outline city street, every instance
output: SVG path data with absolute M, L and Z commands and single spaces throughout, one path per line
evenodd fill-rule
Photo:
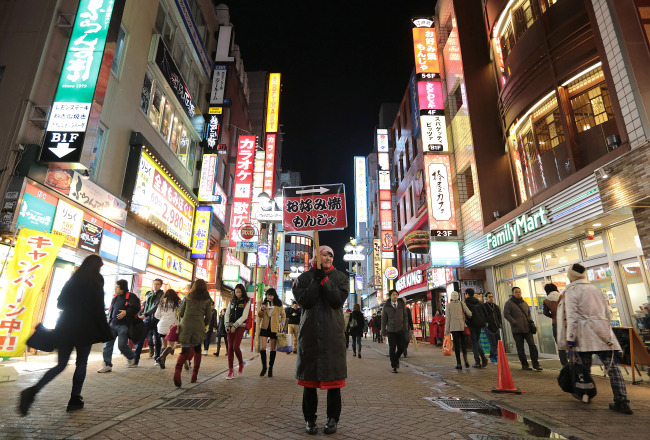
M 247 364 L 243 376 L 231 381 L 225 381 L 226 357 L 204 356 L 197 384 L 189 384 L 189 372 L 183 375 L 184 384 L 179 390 L 174 387 L 172 378 L 175 356 L 168 359 L 168 368 L 164 371 L 152 366 L 153 361 L 144 356 L 138 368 L 128 370 L 121 356 L 115 358 L 113 373 L 96 374 L 101 361 L 99 352 L 93 351 L 83 394 L 86 404 L 85 409 L 72 413 L 65 412 L 71 381 L 72 365 L 39 394 L 29 415 L 22 419 L 15 410 L 19 391 L 36 381 L 53 362 L 53 355 L 30 357 L 28 364 L 20 360 L 11 363 L 22 371 L 17 382 L 0 383 L 0 439 L 38 438 L 43 439 L 105 439 L 222 438 L 265 439 L 302 438 L 306 436 L 301 411 L 302 390 L 294 380 L 295 356 L 278 353 L 273 378 L 259 377 L 260 364 L 257 355 L 248 351 L 250 339 L 242 343 Z M 398 374 L 392 374 L 387 357 L 387 347 L 365 339 L 361 360 L 348 353 L 348 379 L 343 392 L 343 409 L 336 438 L 366 439 L 370 437 L 384 439 L 475 439 L 578 438 L 583 439 L 614 438 L 624 432 L 627 439 L 647 438 L 647 428 L 650 424 L 650 388 L 646 385 L 627 385 L 634 415 L 628 416 L 611 412 L 606 407 L 612 399 L 609 382 L 597 376 L 598 395 L 590 405 L 586 405 L 561 392 L 555 383 L 558 361 L 542 359 L 543 372 L 523 372 L 510 360 L 515 385 L 526 392 L 519 396 L 494 394 L 486 391 L 496 385 L 496 365 L 490 365 L 484 370 L 453 370 L 453 358 L 442 356 L 440 349 L 427 344 L 419 344 L 417 350 L 411 345 Z M 446 398 L 486 400 L 498 406 L 477 412 L 452 409 L 440 402 Z M 325 392 L 319 392 L 319 436 L 325 421 Z M 183 403 L 200 408 L 169 409 L 164 408 L 178 399 L 190 399 Z

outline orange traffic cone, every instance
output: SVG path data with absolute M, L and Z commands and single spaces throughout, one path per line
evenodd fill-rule
M 505 353 L 503 343 L 500 339 L 498 342 L 498 367 L 497 387 L 490 390 L 497 393 L 520 394 L 523 392 L 515 388 L 507 359 Z

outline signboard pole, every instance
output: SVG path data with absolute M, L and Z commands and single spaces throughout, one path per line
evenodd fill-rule
M 321 269 L 321 256 L 319 250 L 320 245 L 319 244 L 319 233 L 317 229 L 315 232 L 314 230 L 314 236 L 315 248 L 317 267 L 319 269 Z

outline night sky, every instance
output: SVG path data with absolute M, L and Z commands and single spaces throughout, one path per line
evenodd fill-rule
M 372 151 L 374 129 L 377 123 L 381 103 L 399 103 L 408 85 L 408 80 L 414 65 L 411 30 L 411 17 L 434 16 L 436 0 L 380 1 L 365 1 L 361 0 L 331 1 L 314 0 L 302 1 L 289 0 L 271 1 L 236 0 L 219 2 L 229 6 L 236 42 L 239 46 L 246 71 L 263 70 L 282 73 L 282 91 L 280 99 L 280 122 L 284 127 L 282 170 L 300 171 L 303 184 L 345 183 L 349 229 L 321 233 L 320 242 L 331 246 L 335 254 L 335 266 L 340 269 L 348 269 L 342 259 L 344 245 L 354 233 L 354 216 L 353 155 L 367 155 Z

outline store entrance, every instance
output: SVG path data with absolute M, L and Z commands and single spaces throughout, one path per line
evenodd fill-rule
M 556 344 L 552 332 L 552 320 L 543 314 L 543 303 L 547 296 L 544 286 L 550 282 L 547 276 L 530 280 L 531 288 L 532 304 L 535 306 L 531 309 L 537 328 L 537 338 L 539 351 L 541 355 L 546 355 L 557 356 Z
M 646 330 L 646 324 L 645 316 L 642 311 L 643 306 L 650 301 L 649 293 L 647 287 L 647 276 L 642 259 L 644 257 L 639 257 L 620 261 L 617 264 L 622 286 L 626 292 L 629 303 L 629 307 L 632 323 L 637 332 Z
M 50 329 L 54 329 L 60 313 L 60 311 L 57 306 L 58 298 L 64 285 L 70 278 L 74 272 L 74 264 L 61 260 L 57 259 L 53 266 L 53 272 L 48 291 L 43 320 L 42 321 L 44 327 Z

